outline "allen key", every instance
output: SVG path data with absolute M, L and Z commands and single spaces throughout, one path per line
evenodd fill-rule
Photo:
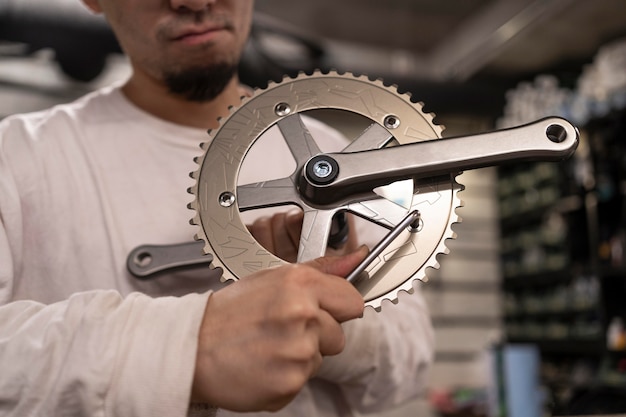
M 411 227 L 415 230 L 418 230 L 418 223 L 420 219 L 420 214 L 418 210 L 413 210 L 385 236 L 381 240 L 370 252 L 366 257 L 345 279 L 349 282 L 355 284 L 360 276 L 371 263 L 375 259 L 382 253 L 384 249 L 392 243 L 404 229 Z

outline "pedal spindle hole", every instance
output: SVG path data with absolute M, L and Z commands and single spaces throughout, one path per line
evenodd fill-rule
M 556 124 L 551 124 L 546 130 L 546 135 L 549 140 L 555 143 L 561 143 L 567 138 L 567 134 L 566 130 L 563 126 Z
M 138 267 L 142 268 L 146 268 L 149 267 L 153 260 L 152 254 L 148 252 L 144 251 L 135 255 L 133 259 L 134 264 Z

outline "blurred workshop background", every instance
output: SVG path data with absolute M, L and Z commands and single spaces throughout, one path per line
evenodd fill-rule
M 429 303 L 437 336 L 436 360 L 428 388 L 422 399 L 377 417 L 432 416 L 490 416 L 535 417 L 545 415 L 582 415 L 626 413 L 626 201 L 626 1 L 617 0 L 324 0 L 289 2 L 277 0 L 257 0 L 253 32 L 240 69 L 242 82 L 261 89 L 270 81 L 316 69 L 348 71 L 382 79 L 425 104 L 424 111 L 437 113 L 435 121 L 446 126 L 445 135 L 452 136 L 509 127 L 553 115 L 565 117 L 579 127 L 582 141 L 573 159 L 560 163 L 524 163 L 465 172 L 458 180 L 467 187 L 461 196 L 466 205 L 458 211 L 463 221 L 454 228 L 459 237 L 448 245 L 452 253 L 441 258 L 441 266 L 422 287 Z M 79 0 L 0 0 L 0 119 L 14 113 L 42 109 L 128 76 L 128 66 L 104 20 L 87 12 Z

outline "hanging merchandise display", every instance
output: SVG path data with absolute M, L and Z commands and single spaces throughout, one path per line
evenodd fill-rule
M 584 68 L 575 89 L 570 89 L 559 86 L 558 78 L 552 75 L 538 75 L 533 82 L 522 82 L 514 89 L 507 92 L 505 109 L 503 115 L 497 122 L 498 128 L 504 128 L 530 122 L 540 117 L 555 116 L 563 117 L 580 126 L 584 125 L 591 119 L 605 116 L 612 110 L 626 108 L 626 38 L 613 42 L 603 47 L 599 50 L 591 64 Z

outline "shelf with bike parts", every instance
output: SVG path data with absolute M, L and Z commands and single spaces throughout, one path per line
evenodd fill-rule
M 581 149 L 572 160 L 557 164 L 527 164 L 501 168 L 499 185 L 501 242 L 501 258 L 504 298 L 504 326 L 507 341 L 511 343 L 532 343 L 539 347 L 542 358 L 542 379 L 552 395 L 555 404 L 570 404 L 578 393 L 598 385 L 626 391 L 626 258 L 625 253 L 626 197 L 626 109 L 611 113 L 581 128 Z
M 626 40 L 612 44 L 600 51 L 593 63 L 582 72 L 575 91 L 560 87 L 557 77 L 541 75 L 531 82 L 521 84 L 507 95 L 507 106 L 499 127 L 506 127 L 550 115 L 561 115 L 579 126 L 581 137 L 579 148 L 570 160 L 559 163 L 526 163 L 499 168 L 499 194 L 504 330 L 507 343 L 530 343 L 537 346 L 541 354 L 541 376 L 543 385 L 547 388 L 548 406 L 553 415 L 583 412 L 626 412 L 626 402 L 616 400 L 626 392 L 626 73 L 623 69 L 626 61 Z

